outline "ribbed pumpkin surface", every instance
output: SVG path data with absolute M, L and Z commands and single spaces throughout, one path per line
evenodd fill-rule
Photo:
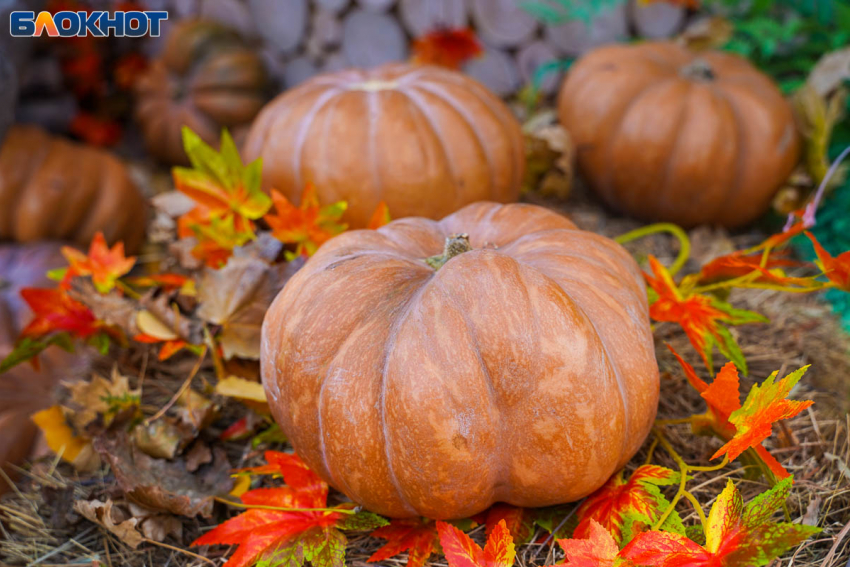
M 395 221 L 377 231 L 350 231 L 331 240 L 288 282 L 267 313 L 263 328 L 261 364 L 264 383 L 274 416 L 307 464 L 335 487 L 373 511 L 396 517 L 423 515 L 433 518 L 469 517 L 497 501 L 535 507 L 578 500 L 599 487 L 637 451 L 651 427 L 656 412 L 659 384 L 644 284 L 638 266 L 624 249 L 607 238 L 579 230 L 563 216 L 534 205 L 475 203 L 438 222 L 417 217 Z M 467 232 L 473 249 L 456 256 L 436 271 L 422 260 L 442 252 L 446 236 Z
M 518 122 L 504 104 L 480 84 L 462 74 L 438 67 L 392 64 L 368 71 L 352 70 L 317 77 L 275 98 L 257 117 L 245 143 L 245 158 L 263 157 L 263 187 L 277 189 L 297 203 L 306 182 L 315 183 L 322 204 L 345 199 L 350 206 L 345 219 L 358 229 L 364 227 L 380 201 L 386 202 L 394 219 L 412 215 L 438 219 L 478 199 L 508 202 L 517 200 L 524 167 L 523 140 Z

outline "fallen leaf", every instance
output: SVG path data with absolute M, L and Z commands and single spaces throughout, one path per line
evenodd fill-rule
M 69 262 L 69 268 L 66 274 L 65 279 L 77 276 L 91 276 L 93 284 L 99 293 L 107 293 L 114 288 L 118 279 L 129 272 L 135 264 L 136 257 L 125 257 L 123 242 L 118 242 L 110 249 L 107 245 L 104 235 L 99 230 L 94 237 L 87 254 L 82 253 L 73 247 L 66 246 L 62 247 L 62 253 Z
M 348 226 L 339 222 L 347 207 L 347 203 L 342 201 L 322 207 L 320 206 L 314 185 L 308 182 L 302 192 L 300 205 L 296 207 L 280 192 L 272 190 L 272 200 L 276 211 L 263 217 L 272 230 L 273 236 L 284 243 L 297 245 L 295 253 L 286 255 L 289 260 L 299 256 L 311 256 L 327 240 L 345 230 Z
M 137 525 L 140 521 L 136 518 L 131 518 L 116 522 L 113 518 L 113 503 L 110 499 L 105 502 L 98 500 L 87 501 L 79 500 L 74 503 L 74 509 L 84 517 L 106 529 L 117 537 L 133 549 L 135 549 L 144 542 L 144 538 L 137 529 Z
M 441 544 L 445 556 L 450 567 L 512 567 L 516 556 L 514 543 L 504 521 L 500 521 L 492 531 L 483 549 L 479 546 L 465 533 L 456 527 L 445 522 L 437 521 L 437 527 Z
M 568 567 L 611 567 L 617 563 L 619 551 L 617 543 L 610 533 L 604 527 L 594 520 L 590 520 L 585 538 L 575 537 L 571 539 L 558 539 L 558 543 L 565 552 L 565 560 L 561 565 Z
M 93 442 L 95 449 L 110 466 L 118 485 L 130 500 L 156 510 L 165 510 L 174 514 L 191 517 L 199 514 L 204 517 L 211 517 L 216 496 L 225 496 L 233 488 L 233 482 L 229 475 L 230 465 L 223 450 L 217 447 L 213 452 L 213 462 L 209 465 L 204 465 L 195 473 L 187 472 L 185 459 L 178 457 L 171 461 L 153 458 L 135 448 L 124 432 L 108 432 L 95 438 Z
M 788 477 L 745 505 L 734 483 L 730 480 L 711 508 L 705 530 L 706 544 L 702 546 L 680 534 L 654 531 L 641 533 L 621 551 L 620 556 L 637 564 L 653 567 L 746 567 L 754 565 L 766 565 L 786 551 L 819 532 L 821 528 L 773 521 L 772 517 L 788 496 L 794 478 Z
M 406 551 L 408 552 L 407 567 L 423 567 L 426 563 L 431 554 L 435 553 L 439 542 L 439 537 L 436 524 L 433 520 L 418 518 L 392 519 L 389 525 L 380 527 L 368 535 L 387 540 L 385 544 L 377 550 L 368 558 L 368 562 L 382 561 L 396 556 Z
M 71 403 L 74 410 L 71 421 L 77 431 L 84 431 L 87 426 L 102 416 L 104 425 L 108 427 L 115 416 L 127 410 L 137 410 L 140 402 L 140 390 L 131 390 L 128 379 L 114 368 L 109 380 L 95 373 L 89 382 L 79 381 L 67 385 L 71 393 Z
M 594 524 L 600 525 L 614 540 L 621 547 L 635 536 L 634 523 L 644 526 L 652 526 L 670 504 L 658 488 L 678 483 L 681 475 L 677 472 L 657 465 L 644 465 L 637 468 L 625 481 L 622 470 L 617 473 L 602 487 L 587 498 L 576 511 L 577 525 L 572 536 L 577 539 L 594 538 L 591 529 Z M 684 527 L 678 513 L 674 510 L 666 521 L 663 527 L 666 531 L 684 533 Z
M 201 465 L 211 463 L 213 459 L 212 452 L 207 444 L 198 440 L 186 454 L 186 469 L 190 472 L 195 472 Z
M 161 419 L 149 424 L 139 424 L 132 429 L 131 436 L 135 447 L 151 457 L 162 459 L 172 459 L 191 439 L 186 437 L 177 426 L 165 419 Z
M 100 460 L 97 453 L 93 449 L 90 439 L 76 435 L 67 420 L 63 410 L 58 404 L 33 414 L 31 418 L 41 431 L 49 448 L 56 454 L 61 454 L 63 459 L 70 463 L 79 471 L 88 472 L 95 470 L 100 466 Z
M 251 408 L 266 414 L 270 413 L 268 406 L 268 402 L 264 388 L 260 383 L 247 380 L 234 376 L 230 376 L 216 383 L 215 392 L 220 395 L 237 399 Z

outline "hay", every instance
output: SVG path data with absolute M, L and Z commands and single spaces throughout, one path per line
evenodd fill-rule
M 744 388 L 778 370 L 782 373 L 809 363 L 813 365 L 794 397 L 816 399 L 816 405 L 786 424 L 767 442 L 772 451 L 797 478 L 787 505 L 791 519 L 816 522 L 824 531 L 785 556 L 782 565 L 837 567 L 850 561 L 850 436 L 850 402 L 850 339 L 825 303 L 815 296 L 753 290 L 732 294 L 733 304 L 760 311 L 772 319 L 771 324 L 733 328 L 750 365 L 750 377 L 743 379 Z M 166 540 L 169 547 L 145 544 L 134 552 L 107 531 L 78 517 L 70 508 L 74 500 L 119 494 L 107 469 L 90 476 L 77 476 L 66 464 L 43 460 L 28 468 L 15 491 L 0 499 L 0 563 L 15 565 L 197 566 L 224 563 L 228 548 L 195 549 L 207 560 L 181 552 L 194 538 L 233 513 L 220 509 L 213 520 L 183 519 L 183 541 Z M 662 395 L 658 418 L 678 418 L 706 410 L 701 398 L 690 388 L 664 343 L 669 342 L 705 375 L 697 356 L 678 327 L 664 323 L 655 328 L 658 361 L 662 374 Z M 144 352 L 120 353 L 118 360 L 101 361 L 104 372 L 115 362 L 124 374 L 133 377 L 134 387 L 144 379 L 144 406 L 161 408 L 182 383 L 192 359 L 170 364 L 153 363 Z M 568 203 L 534 201 L 569 213 L 581 226 L 613 237 L 640 225 L 607 213 L 579 190 Z M 697 473 L 690 488 L 706 511 L 728 478 L 735 479 L 747 500 L 766 488 L 763 482 L 745 479 L 743 469 L 736 463 L 720 473 Z M 763 235 L 751 231 L 734 235 L 703 229 L 693 232 L 694 252 L 701 262 L 734 246 L 741 246 L 759 241 Z M 713 438 L 694 437 L 686 425 L 666 427 L 667 436 L 687 462 L 705 463 L 720 444 Z M 558 547 L 543 542 L 519 546 L 517 563 L 522 567 L 545 565 L 562 560 Z M 661 235 L 629 244 L 630 251 L 640 259 L 651 253 L 668 263 L 675 257 L 675 242 Z M 360 567 L 382 541 L 352 533 L 347 550 L 347 564 Z M 239 443 L 226 443 L 228 454 L 235 467 L 254 462 L 258 453 Z M 236 403 L 225 405 L 219 426 L 228 424 L 244 410 Z M 677 507 L 687 525 L 695 525 L 699 520 L 686 501 Z M 655 452 L 654 461 L 674 468 L 673 460 L 660 449 Z M 203 367 L 194 386 L 213 379 L 212 369 Z M 394 567 L 405 564 L 405 555 L 381 562 Z M 644 462 L 646 446 L 630 466 Z M 444 558 L 434 557 L 433 565 L 446 566 Z M 472 534 L 479 542 L 483 540 L 483 529 Z M 221 430 L 213 429 L 208 438 Z

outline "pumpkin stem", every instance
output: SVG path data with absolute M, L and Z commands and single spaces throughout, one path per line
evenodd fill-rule
M 681 74 L 684 78 L 700 81 L 713 81 L 716 77 L 715 73 L 710 63 L 701 57 L 697 57 L 681 69 Z
M 424 260 L 427 264 L 435 270 L 438 270 L 452 258 L 461 254 L 472 250 L 469 240 L 468 233 L 452 235 L 446 238 L 443 254 L 430 257 Z

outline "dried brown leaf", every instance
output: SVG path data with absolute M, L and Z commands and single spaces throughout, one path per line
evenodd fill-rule
M 98 500 L 87 501 L 79 500 L 74 503 L 74 509 L 84 517 L 106 529 L 135 550 L 145 539 L 137 530 L 138 519 L 133 517 L 126 519 L 122 516 L 116 518 L 112 515 L 118 511 L 113 509 L 112 499 L 105 502 Z

